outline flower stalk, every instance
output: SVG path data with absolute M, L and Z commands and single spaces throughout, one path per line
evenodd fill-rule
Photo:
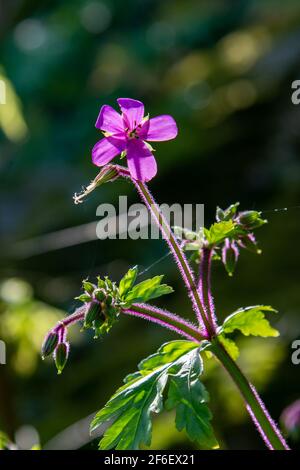
M 214 326 L 206 316 L 204 307 L 203 305 L 198 291 L 193 273 L 185 256 L 174 234 L 168 224 L 164 216 L 161 212 L 157 204 L 145 183 L 131 179 L 154 220 L 157 224 L 172 253 L 188 291 L 190 297 L 201 329 L 201 333 L 208 338 L 213 337 L 216 332 Z
M 215 309 L 214 302 L 211 290 L 211 267 L 213 250 L 207 247 L 203 247 L 202 249 L 200 267 L 198 286 L 199 295 L 205 310 L 205 313 L 211 324 L 213 324 L 215 331 L 217 328 L 217 323 L 215 313 Z

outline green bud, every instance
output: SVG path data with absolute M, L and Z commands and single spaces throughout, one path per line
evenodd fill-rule
M 240 238 L 238 242 L 242 248 L 246 249 L 251 252 L 258 254 L 261 254 L 261 250 L 258 248 L 257 243 L 253 234 L 248 234 L 250 235 L 243 236 Z
M 239 207 L 239 202 L 238 202 L 234 204 L 231 204 L 228 208 L 224 210 L 224 215 L 223 220 L 225 220 L 227 221 L 233 218 L 235 215 L 237 211 L 238 205 Z
M 69 343 L 59 343 L 55 351 L 55 362 L 58 374 L 61 374 L 67 362 L 68 357 L 69 353 Z
M 107 289 L 107 290 L 111 290 L 113 288 L 113 284 L 111 280 L 106 276 L 105 277 L 105 285 Z
M 85 315 L 84 327 L 87 328 L 93 327 L 92 326 L 92 325 L 98 314 L 101 314 L 101 306 L 99 302 L 98 301 L 94 301 L 90 303 L 90 304 Z
M 219 207 L 217 205 L 216 214 L 216 218 L 218 222 L 223 220 L 225 215 L 224 211 Z
M 82 282 L 84 290 L 89 294 L 92 294 L 94 292 L 95 286 L 90 282 L 85 280 Z
M 265 224 L 266 222 L 267 221 L 261 218 L 261 213 L 256 211 L 246 211 L 241 213 L 240 212 L 238 219 L 240 224 L 244 226 L 247 230 L 252 230 L 261 226 Z
M 106 303 L 109 307 L 112 303 L 113 299 L 111 295 L 109 293 L 106 298 Z
M 235 244 L 230 242 L 227 238 L 226 241 L 222 251 L 222 261 L 229 276 L 233 276 L 237 262 L 239 254 L 239 251 Z
M 104 333 L 106 331 L 103 331 L 103 326 L 106 320 L 106 317 L 104 313 L 102 311 L 95 319 L 93 324 L 95 332 L 94 339 L 97 339 L 100 335 Z
M 57 332 L 51 331 L 47 334 L 47 335 L 43 344 L 42 349 L 42 357 L 43 359 L 53 353 L 58 343 L 59 336 Z
M 97 277 L 98 284 L 98 288 L 100 289 L 104 289 L 106 286 L 105 281 L 100 278 L 100 276 Z
M 94 293 L 95 297 L 98 301 L 103 302 L 106 296 L 104 291 L 98 289 L 94 291 Z
M 91 296 L 87 294 L 82 294 L 79 296 L 74 298 L 77 300 L 79 300 L 84 303 L 89 302 L 92 300 Z

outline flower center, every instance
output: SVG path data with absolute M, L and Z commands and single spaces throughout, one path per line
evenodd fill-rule
M 128 129 L 127 131 L 127 135 L 129 139 L 139 139 L 139 135 L 138 134 L 137 129 L 136 129 L 129 131 Z
M 138 139 L 140 138 L 139 134 L 139 130 L 140 130 L 142 126 L 140 123 L 138 126 L 136 121 L 134 121 L 134 125 L 133 129 L 130 130 L 130 129 L 128 126 L 125 130 L 126 134 L 129 140 L 130 139 Z

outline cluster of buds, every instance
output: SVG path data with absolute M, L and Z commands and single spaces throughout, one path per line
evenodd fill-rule
M 77 299 L 83 302 L 85 306 L 85 311 L 83 329 L 92 328 L 95 333 L 94 338 L 97 338 L 103 334 L 108 333 L 112 326 L 115 322 L 120 312 L 119 291 L 117 285 L 106 277 L 103 281 L 99 276 L 97 279 L 97 285 L 85 280 L 83 282 L 84 293 L 80 295 Z
M 245 249 L 257 254 L 261 253 L 254 235 L 253 231 L 268 222 L 261 217 L 261 212 L 252 210 L 238 212 L 238 202 L 224 210 L 218 207 L 216 211 L 216 222 L 209 229 L 203 228 L 196 232 L 180 227 L 174 227 L 174 232 L 177 238 L 181 241 L 181 245 L 185 252 L 191 252 L 191 260 L 199 264 L 201 262 L 203 250 L 208 248 L 213 252 L 213 259 L 222 261 L 229 276 L 233 275 L 238 260 L 240 249 Z
M 52 355 L 54 359 L 58 373 L 61 374 L 68 360 L 70 346 L 67 340 L 67 330 L 69 326 L 77 322 L 83 322 L 83 329 L 91 328 L 95 331 L 94 338 L 98 338 L 101 335 L 108 332 L 116 321 L 121 309 L 121 304 L 119 296 L 119 290 L 116 284 L 112 282 L 107 278 L 103 280 L 98 276 L 96 285 L 86 280 L 83 281 L 83 288 L 84 292 L 76 299 L 82 301 L 84 305 L 78 309 L 71 315 L 62 320 L 51 330 L 47 334 L 42 347 L 42 358 Z
M 268 222 L 261 217 L 261 212 L 253 211 L 255 210 L 238 212 L 239 203 L 236 203 L 229 206 L 227 209 L 223 210 L 218 207 L 216 213 L 216 218 L 217 222 L 230 221 L 234 224 L 234 228 L 230 236 L 225 238 L 222 249 L 222 261 L 229 276 L 233 275 L 239 255 L 239 250 L 242 248 L 257 254 L 261 254 L 261 250 L 258 247 L 253 231 Z

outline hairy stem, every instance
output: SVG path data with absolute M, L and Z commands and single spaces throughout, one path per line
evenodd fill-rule
M 86 310 L 86 306 L 82 306 L 75 310 L 74 314 L 69 315 L 63 319 L 59 321 L 57 325 L 54 329 L 54 330 L 58 331 L 63 328 L 65 328 L 71 325 L 80 321 L 84 320 L 84 318 Z
M 220 343 L 216 337 L 212 342 L 211 350 L 220 361 L 235 383 L 243 397 L 246 403 L 247 409 L 265 443 L 270 450 L 289 450 L 289 448 L 276 425 L 270 416 L 265 406 L 254 387 L 247 379 L 236 363 L 231 358 Z
M 186 258 L 178 242 L 169 225 L 156 202 L 145 184 L 139 181 L 132 180 L 138 191 L 142 199 L 146 205 L 152 217 L 158 226 L 173 255 L 188 291 L 190 297 L 201 328 L 202 328 L 202 333 L 207 337 L 212 337 L 215 333 L 215 329 L 214 327 L 206 316 L 205 311 L 200 298 L 192 271 Z
M 200 272 L 199 273 L 198 289 L 201 300 L 205 310 L 206 315 L 209 320 L 212 325 L 213 323 L 215 330 L 217 327 L 217 323 L 216 319 L 215 312 L 214 302 L 211 290 L 211 271 L 212 253 L 212 249 L 204 247 L 201 252 Z
M 148 304 L 133 304 L 130 308 L 121 310 L 121 314 L 131 315 L 159 324 L 164 327 L 174 331 L 192 341 L 199 342 L 202 340 L 206 339 L 199 331 L 199 329 L 193 324 L 177 315 Z M 65 331 L 65 329 L 73 324 L 84 320 L 86 306 L 79 307 L 81 308 L 76 309 L 74 313 L 59 321 L 53 330 L 58 332 Z
M 135 316 L 158 324 L 171 330 L 187 338 L 192 341 L 200 342 L 200 341 L 206 339 L 200 333 L 198 328 L 191 323 L 183 319 L 177 315 L 171 313 L 151 305 L 145 304 L 133 304 L 130 308 L 121 310 L 123 314 Z

